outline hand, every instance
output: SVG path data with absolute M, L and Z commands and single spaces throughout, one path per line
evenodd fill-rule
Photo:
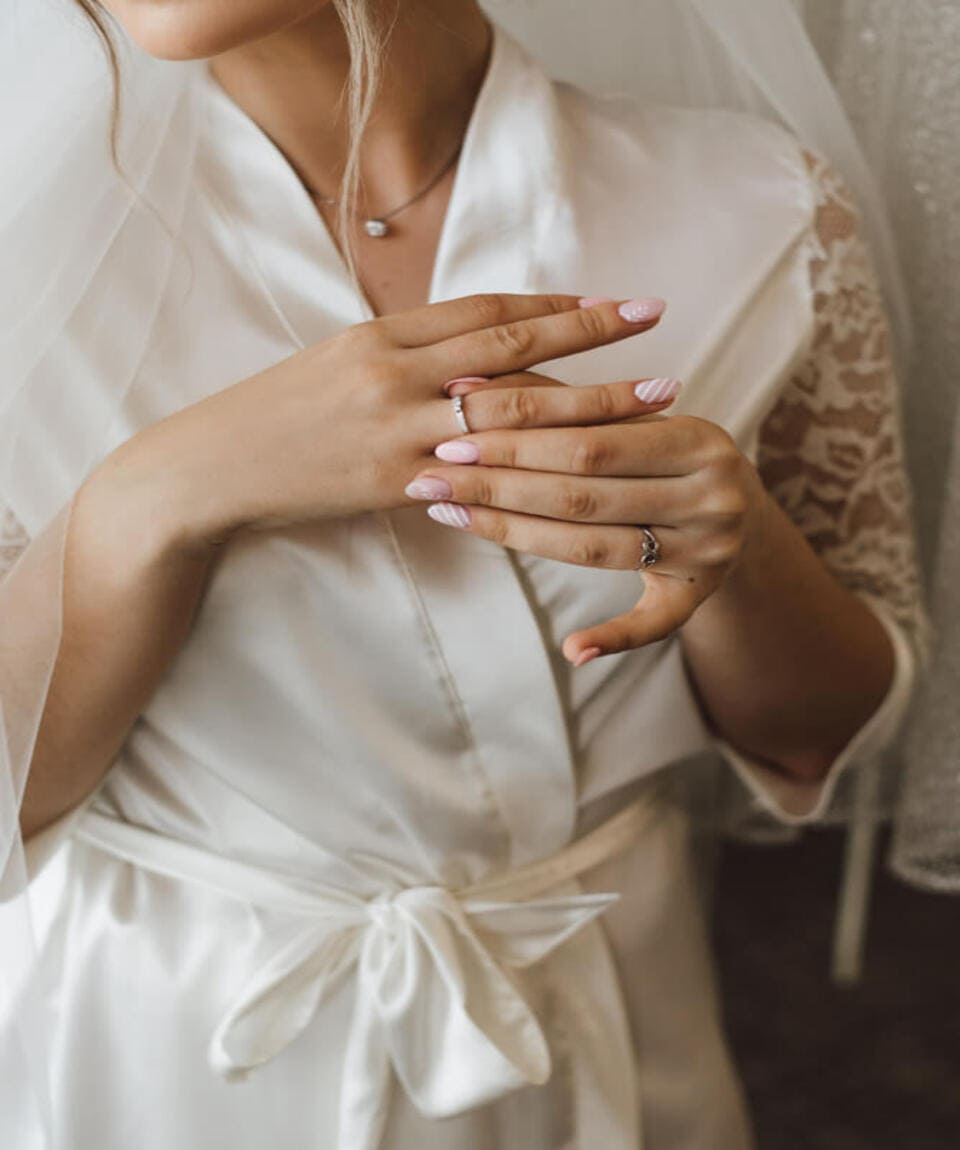
M 593 391 L 549 382 L 525 398 L 524 429 L 505 428 L 496 421 L 497 396 L 508 411 L 511 393 L 482 384 L 458 388 L 471 396 L 463 405 L 473 433 L 439 444 L 435 454 L 441 459 L 460 458 L 460 466 L 433 465 L 416 477 L 415 497 L 442 500 L 428 509 L 436 519 L 511 548 L 573 564 L 612 569 L 638 569 L 643 539 L 638 523 L 652 528 L 661 546 L 661 558 L 638 579 L 640 598 L 633 609 L 600 625 L 566 636 L 563 655 L 578 667 L 601 654 L 625 651 L 665 638 L 684 624 L 736 566 L 762 515 L 767 496 L 756 471 L 725 430 L 712 422 L 689 416 L 629 417 L 597 427 L 557 427 L 572 401 L 570 392 Z
M 629 337 L 655 326 L 663 310 L 662 301 L 581 306 L 576 295 L 480 295 L 429 306 L 363 323 L 182 410 L 133 437 L 105 461 L 108 487 L 121 503 L 137 499 L 126 515 L 133 521 L 165 520 L 159 531 L 165 541 L 172 535 L 191 549 L 227 539 L 235 530 L 274 527 L 407 505 L 403 486 L 432 459 L 434 445 L 458 430 L 443 383 L 467 375 L 500 376 Z M 554 422 L 581 422 L 590 401 L 590 418 L 622 418 L 651 408 L 623 387 L 616 395 L 601 388 L 558 397 Z M 523 427 L 527 401 L 522 386 L 498 412 L 500 427 Z

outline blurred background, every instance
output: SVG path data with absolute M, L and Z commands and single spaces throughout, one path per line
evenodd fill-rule
M 798 843 L 787 846 L 725 844 L 716 885 L 715 930 L 728 1032 L 754 1116 L 760 1150 L 955 1150 L 960 1144 L 960 900 L 955 896 L 913 890 L 877 866 L 864 970 L 857 984 L 839 987 L 829 977 L 836 879 L 842 860 L 844 837 L 840 829 L 808 830 Z

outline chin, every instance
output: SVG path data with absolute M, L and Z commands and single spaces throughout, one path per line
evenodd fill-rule
M 115 18 L 131 38 L 143 51 L 159 59 L 182 60 L 210 58 L 270 35 L 311 16 L 330 5 L 331 0 L 101 0 L 101 6 Z

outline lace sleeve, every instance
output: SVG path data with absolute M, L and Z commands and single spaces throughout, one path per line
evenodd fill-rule
M 928 623 L 924 610 L 912 517 L 912 494 L 905 466 L 898 385 L 892 357 L 887 317 L 868 251 L 860 233 L 857 209 L 841 179 L 821 158 L 808 152 L 806 158 L 818 198 L 810 269 L 815 321 L 809 356 L 787 384 L 759 432 L 757 466 L 767 489 L 802 531 L 835 577 L 847 588 L 887 610 L 902 628 L 922 662 L 929 647 Z
M 14 513 L 0 503 L 0 581 L 13 566 L 20 554 L 26 547 L 29 542 L 29 537 Z
M 718 747 L 746 788 L 753 805 L 735 815 L 735 834 L 752 825 L 800 824 L 818 821 L 827 815 L 840 777 L 851 767 L 881 754 L 896 739 L 918 670 L 928 659 L 929 625 L 924 606 L 912 518 L 912 494 L 905 466 L 899 395 L 883 299 L 859 226 L 858 210 L 837 174 L 819 157 L 805 153 L 818 204 L 808 247 L 814 323 L 808 351 L 784 386 L 758 434 L 757 467 L 767 490 L 804 534 L 829 570 L 848 590 L 865 600 L 885 627 L 895 652 L 895 673 L 887 697 L 836 758 L 823 782 L 805 783 L 790 779 L 718 739 Z

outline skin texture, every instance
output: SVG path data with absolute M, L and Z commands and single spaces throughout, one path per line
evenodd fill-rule
M 535 365 L 641 333 L 651 325 L 624 320 L 614 300 L 581 309 L 576 297 L 481 296 L 423 308 L 450 185 L 448 179 L 404 218 L 403 234 L 360 248 L 359 271 L 380 318 L 326 341 L 147 428 L 107 457 L 83 485 L 74 503 L 67 540 L 63 637 L 20 817 L 27 838 L 94 790 L 188 634 L 213 566 L 235 533 L 415 503 L 405 489 L 413 479 L 446 479 L 452 501 L 470 510 L 470 530 L 510 547 L 600 569 L 636 565 L 640 522 L 653 523 L 663 546 L 663 561 L 646 574 L 634 611 L 565 638 L 563 652 L 574 663 L 679 633 L 692 682 L 710 723 L 733 745 L 796 779 L 818 779 L 890 687 L 894 657 L 885 631 L 866 606 L 840 586 L 765 492 L 754 468 L 721 427 L 692 416 L 665 418 L 633 396 L 632 381 L 573 389 L 533 373 Z M 334 190 L 347 143 L 326 109 L 346 79 L 346 42 L 330 5 L 299 0 L 109 0 L 112 11 L 149 52 L 170 57 L 212 56 L 216 79 L 317 187 Z M 425 184 L 466 126 L 489 53 L 489 30 L 472 0 L 400 0 L 398 28 L 385 58 L 383 90 L 362 157 L 365 193 L 373 207 L 399 202 Z M 458 437 L 442 384 L 453 377 L 480 375 L 491 382 L 460 385 L 473 433 Z M 433 453 L 452 437 L 477 444 L 478 462 L 451 466 Z
M 304 23 L 331 6 L 329 0 L 101 0 L 101 6 L 112 15 L 143 50 L 158 58 L 177 60 L 208 58 L 221 55 L 239 46 L 252 43 Z

